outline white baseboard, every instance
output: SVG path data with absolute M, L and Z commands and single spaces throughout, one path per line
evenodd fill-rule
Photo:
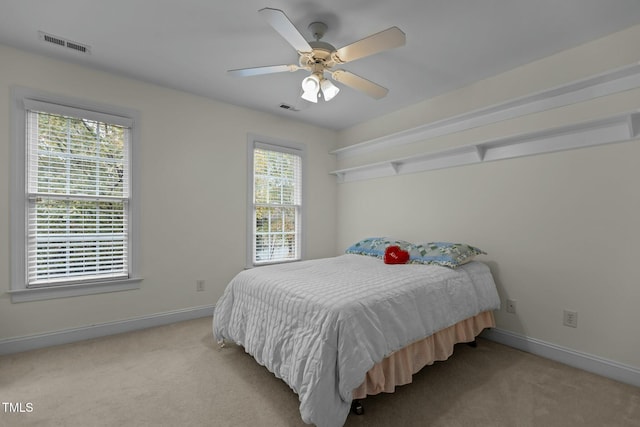
M 533 338 L 528 337 L 497 328 L 484 330 L 481 337 L 527 352 L 612 379 L 638 387 L 640 387 L 640 369 L 613 361 L 577 351 Z
M 160 313 L 123 320 L 62 330 L 41 334 L 0 340 L 0 355 L 16 353 L 41 348 L 111 335 L 154 327 L 213 315 L 214 305 L 203 306 Z

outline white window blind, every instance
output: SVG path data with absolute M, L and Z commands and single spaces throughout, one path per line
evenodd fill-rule
M 302 187 L 302 159 L 299 150 L 256 143 L 254 147 L 253 158 L 253 211 L 254 239 L 253 263 L 257 264 L 297 260 L 301 258 L 300 237 L 301 225 Z
M 66 108 L 55 105 L 25 100 L 26 118 L 26 168 L 27 206 L 26 219 L 27 237 L 26 250 L 27 288 L 96 280 L 127 278 L 129 273 L 129 154 L 130 128 L 124 120 L 108 120 L 110 116 Z

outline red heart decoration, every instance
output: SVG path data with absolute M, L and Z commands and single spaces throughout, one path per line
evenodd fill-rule
M 390 246 L 386 248 L 384 256 L 384 264 L 403 264 L 407 263 L 409 259 L 409 255 L 408 251 L 402 249 L 398 246 Z

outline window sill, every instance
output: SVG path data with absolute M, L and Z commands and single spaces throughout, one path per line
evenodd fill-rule
M 303 261 L 301 260 L 303 259 L 300 258 L 296 259 L 287 260 L 275 261 L 267 261 L 259 263 L 255 263 L 247 265 L 244 269 L 250 269 L 265 266 L 283 264 L 293 263 Z
M 16 303 L 45 300 L 95 294 L 115 292 L 138 289 L 140 288 L 140 283 L 143 279 L 140 277 L 108 281 L 100 281 L 88 283 L 68 285 L 60 285 L 47 287 L 11 290 L 6 293 L 10 294 L 12 304 Z

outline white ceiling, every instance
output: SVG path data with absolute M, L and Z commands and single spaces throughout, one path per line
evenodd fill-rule
M 48 55 L 227 102 L 297 119 L 331 129 L 342 129 L 385 114 L 515 67 L 640 23 L 640 0 L 324 0 L 320 1 L 270 0 L 0 0 L 0 43 Z M 313 21 L 323 21 L 330 27 L 323 40 L 338 48 L 392 26 L 397 26 L 407 34 L 405 46 L 343 65 L 345 69 L 389 88 L 388 96 L 378 101 L 338 83 L 342 91 L 331 101 L 311 104 L 300 99 L 300 82 L 306 75 L 305 71 L 240 78 L 227 75 L 229 69 L 268 65 L 297 64 L 298 53 L 256 12 L 263 7 L 282 9 L 308 41 L 312 38 L 306 27 Z M 40 41 L 38 30 L 90 46 L 91 54 L 83 54 Z M 278 107 L 283 102 L 301 110 L 288 111 Z

